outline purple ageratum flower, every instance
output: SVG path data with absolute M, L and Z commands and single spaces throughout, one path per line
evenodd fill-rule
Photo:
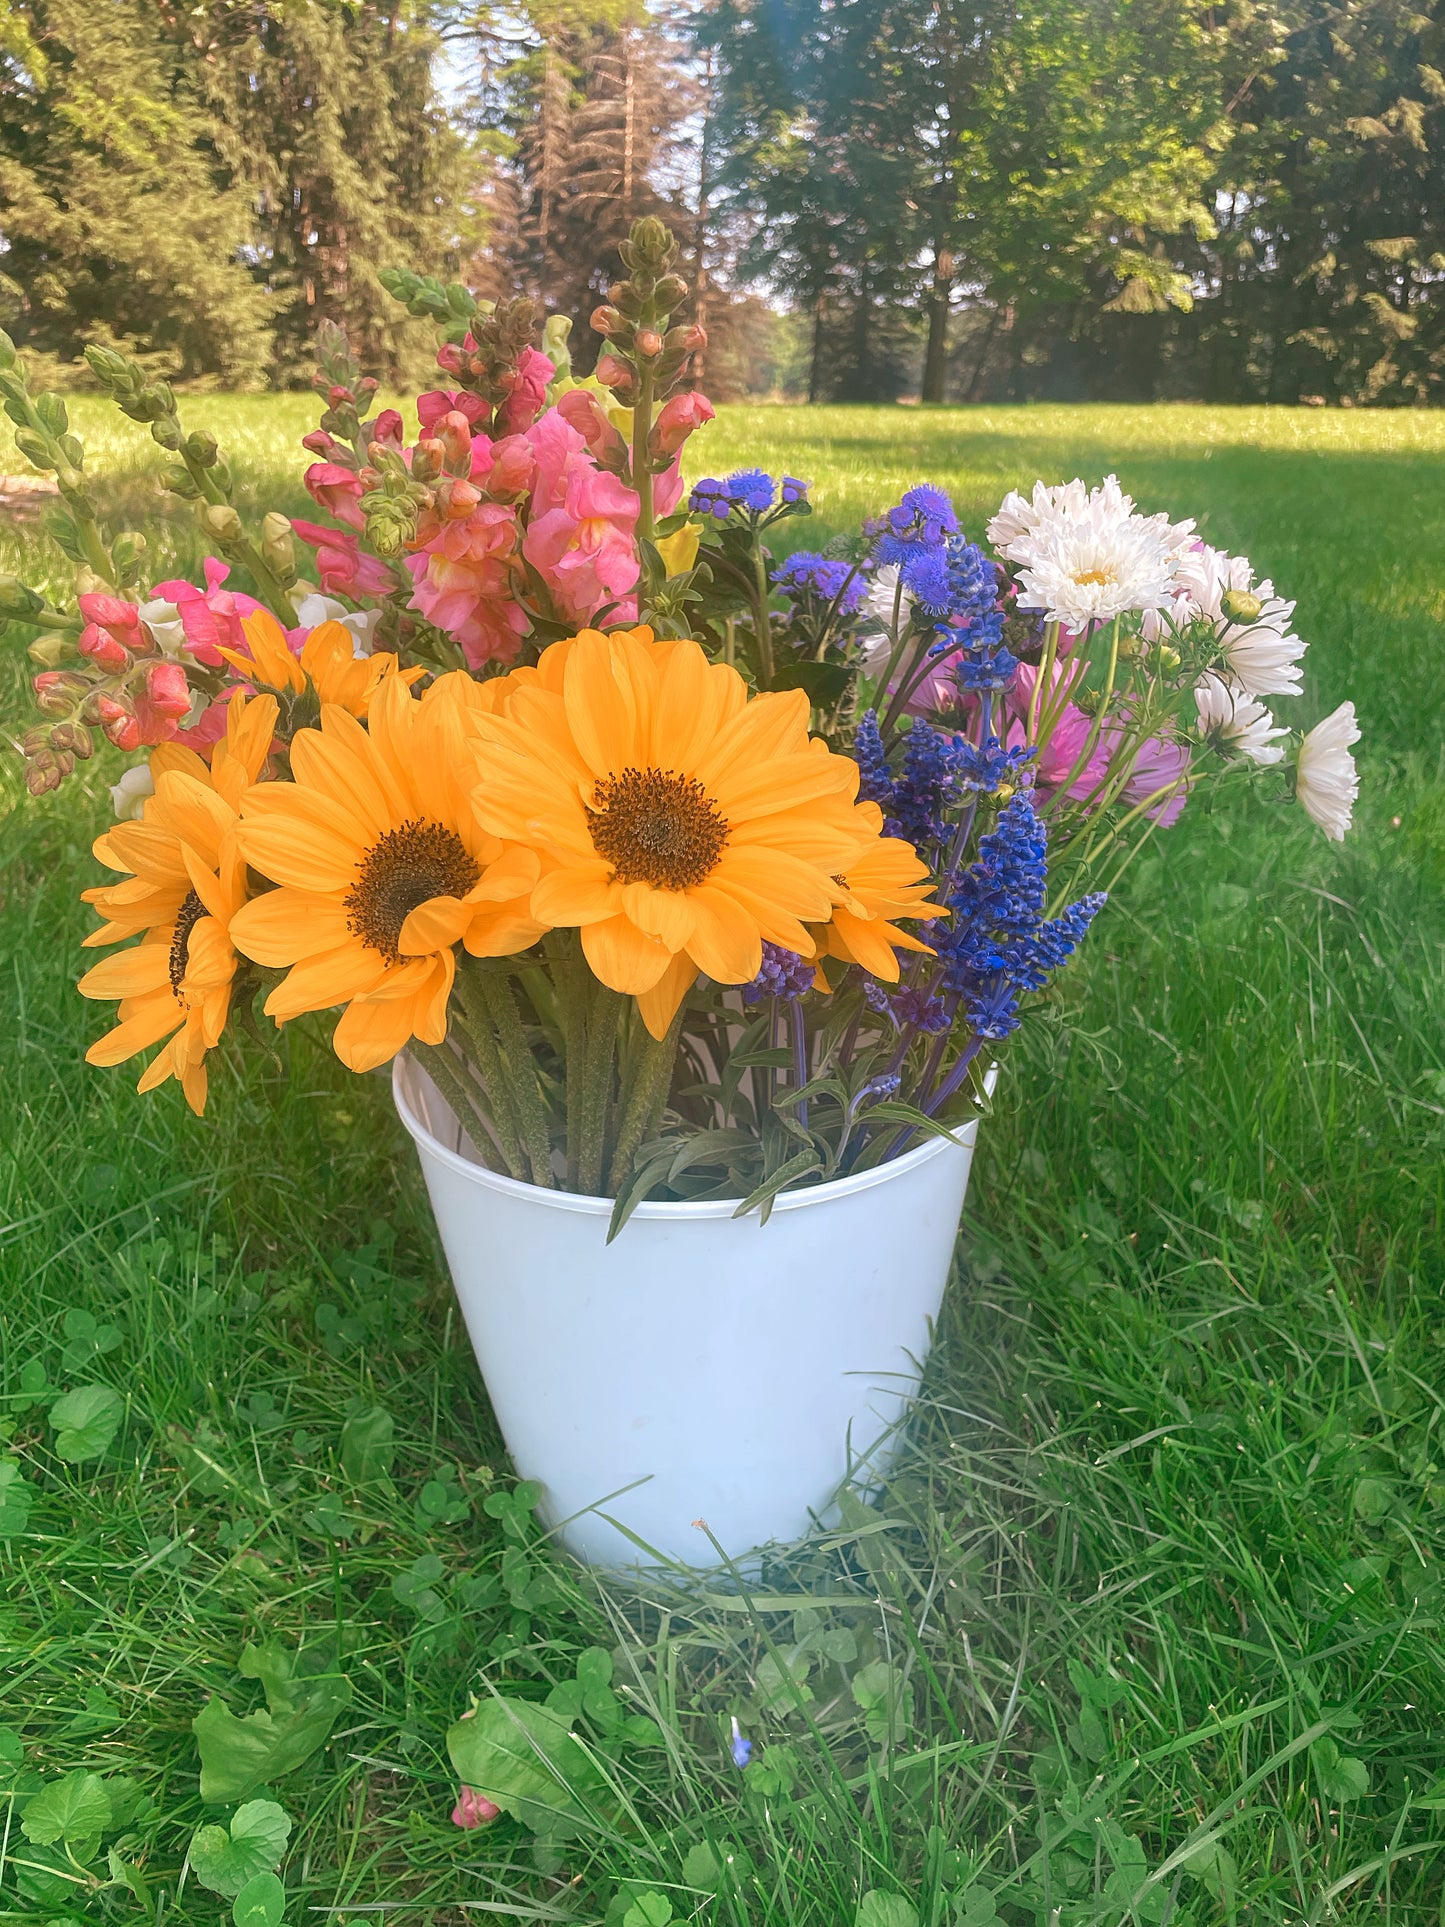
M 806 551 L 800 551 L 787 558 L 772 574 L 772 581 L 795 602 L 810 597 L 824 604 L 830 604 L 842 593 L 839 614 L 850 617 L 860 607 L 867 588 L 866 580 L 848 563 Z
M 908 567 L 919 562 L 920 552 L 937 551 L 949 535 L 956 534 L 959 526 L 952 502 L 945 492 L 929 485 L 918 485 L 906 492 L 899 503 L 874 526 L 876 535 L 875 558 L 881 564 L 892 564 L 901 568 L 906 582 Z
M 692 512 L 711 515 L 721 520 L 726 520 L 731 511 L 732 503 L 727 484 L 709 476 L 700 481 L 693 487 L 689 499 L 689 505 Z
M 737 1717 L 732 1715 L 731 1727 L 730 1753 L 736 1767 L 740 1770 L 747 1768 L 751 1758 L 753 1743 L 742 1735 Z
M 755 513 L 764 513 L 772 506 L 775 498 L 775 486 L 773 480 L 765 471 L 755 469 L 738 471 L 728 477 L 725 485 L 731 501 Z
M 806 501 L 811 484 L 793 477 L 784 475 L 781 479 L 780 486 L 781 501 L 786 504 Z
M 766 997 L 795 1000 L 811 987 L 816 967 L 814 963 L 783 947 L 764 941 L 762 945 L 762 964 L 757 976 L 741 988 L 744 1005 L 752 1007 Z

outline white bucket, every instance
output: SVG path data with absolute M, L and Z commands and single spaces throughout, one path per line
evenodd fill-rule
M 589 1562 L 614 1567 L 653 1563 L 612 1519 L 662 1556 L 693 1566 L 716 1565 L 716 1553 L 693 1522 L 703 1518 L 730 1557 L 801 1537 L 849 1477 L 873 1484 L 885 1471 L 930 1344 L 949 1270 L 977 1132 L 975 1119 L 953 1141 L 933 1137 L 897 1160 L 840 1180 L 779 1195 L 766 1225 L 726 1201 L 640 1204 L 614 1243 L 605 1243 L 612 1201 L 545 1189 L 485 1169 L 431 1079 L 404 1057 L 393 1069 L 394 1101 L 414 1139 L 464 1319 L 517 1472 L 544 1486 L 542 1513 L 571 1551 Z

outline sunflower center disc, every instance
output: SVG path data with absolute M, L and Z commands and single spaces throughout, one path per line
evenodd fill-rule
M 182 988 L 188 965 L 189 940 L 196 924 L 209 914 L 203 902 L 194 890 L 189 890 L 177 913 L 169 956 L 169 978 L 174 993 L 179 1000 L 182 996 Z
M 631 767 L 597 782 L 588 821 L 594 847 L 614 868 L 616 879 L 622 883 L 643 882 L 661 889 L 681 890 L 701 883 L 714 869 L 730 832 L 725 818 L 697 780 L 670 770 Z
M 366 854 L 356 882 L 344 899 L 352 932 L 392 963 L 402 962 L 399 946 L 401 930 L 410 912 L 437 896 L 464 897 L 480 878 L 481 869 L 456 832 L 433 822 L 415 819 L 385 833 Z

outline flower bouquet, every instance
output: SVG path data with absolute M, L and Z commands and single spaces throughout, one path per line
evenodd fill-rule
M 333 1048 L 358 1073 L 394 1063 L 401 1114 L 418 1141 L 456 1283 L 509 1443 L 560 1519 L 630 1485 L 629 1504 L 569 1527 L 572 1544 L 599 1558 L 639 1543 L 686 1557 L 680 1526 L 704 1511 L 732 1550 L 802 1527 L 858 1457 L 882 1452 L 938 1313 L 979 1113 L 1004 1040 L 1086 934 L 1122 871 L 1206 783 L 1295 797 L 1331 837 L 1344 836 L 1355 794 L 1350 703 L 1300 739 L 1262 701 L 1301 690 L 1293 605 L 1182 522 L 1140 513 L 1113 478 L 1009 495 L 979 544 L 966 538 L 947 494 L 925 484 L 822 553 L 792 547 L 812 506 L 807 482 L 752 469 L 684 484 L 679 457 L 713 409 L 683 383 L 703 331 L 675 319 L 687 293 L 667 229 L 646 219 L 623 249 L 626 272 L 591 318 L 605 344 L 590 379 L 572 375 L 565 322 L 521 300 L 493 307 L 424 276 L 392 275 L 391 292 L 441 325 L 445 388 L 419 396 L 414 438 L 333 330 L 324 339 L 306 486 L 323 520 L 244 517 L 215 439 L 183 429 L 171 390 L 110 349 L 89 351 L 95 377 L 172 457 L 165 485 L 192 502 L 209 546 L 203 581 L 147 581 L 145 542 L 96 500 L 59 397 L 32 393 L 7 342 L 0 387 L 21 451 L 60 486 L 55 534 L 76 568 L 74 608 L 0 579 L 0 616 L 29 634 L 41 722 L 23 738 L 30 791 L 51 791 L 103 741 L 144 757 L 120 774 L 96 856 L 114 878 L 85 892 L 102 917 L 81 994 L 120 1006 L 88 1060 L 112 1066 L 151 1050 L 141 1090 L 175 1079 L 200 1113 L 215 1055 L 261 1016 L 280 1025 L 334 1011 Z

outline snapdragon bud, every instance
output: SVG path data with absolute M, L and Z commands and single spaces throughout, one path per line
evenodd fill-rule
M 599 304 L 594 310 L 590 319 L 590 324 L 594 331 L 602 336 L 607 337 L 621 330 L 625 325 L 624 318 L 618 309 L 610 304 Z
M 270 511 L 263 517 L 261 547 L 264 560 L 280 576 L 290 576 L 295 574 L 295 556 L 291 522 L 286 516 L 276 511 Z
M 662 335 L 654 328 L 647 327 L 637 330 L 635 345 L 637 353 L 646 360 L 653 360 L 663 352 L 664 342 Z
M 1251 591 L 1231 589 L 1221 597 L 1221 611 L 1231 623 L 1256 623 L 1263 612 L 1263 604 L 1260 598 Z
M 235 508 L 227 504 L 207 503 L 198 505 L 197 518 L 204 533 L 220 544 L 234 543 L 241 538 L 243 531 L 241 517 Z
M 41 669 L 53 669 L 63 660 L 70 647 L 69 639 L 59 635 L 49 634 L 38 638 L 30 644 L 27 652 L 30 661 Z

